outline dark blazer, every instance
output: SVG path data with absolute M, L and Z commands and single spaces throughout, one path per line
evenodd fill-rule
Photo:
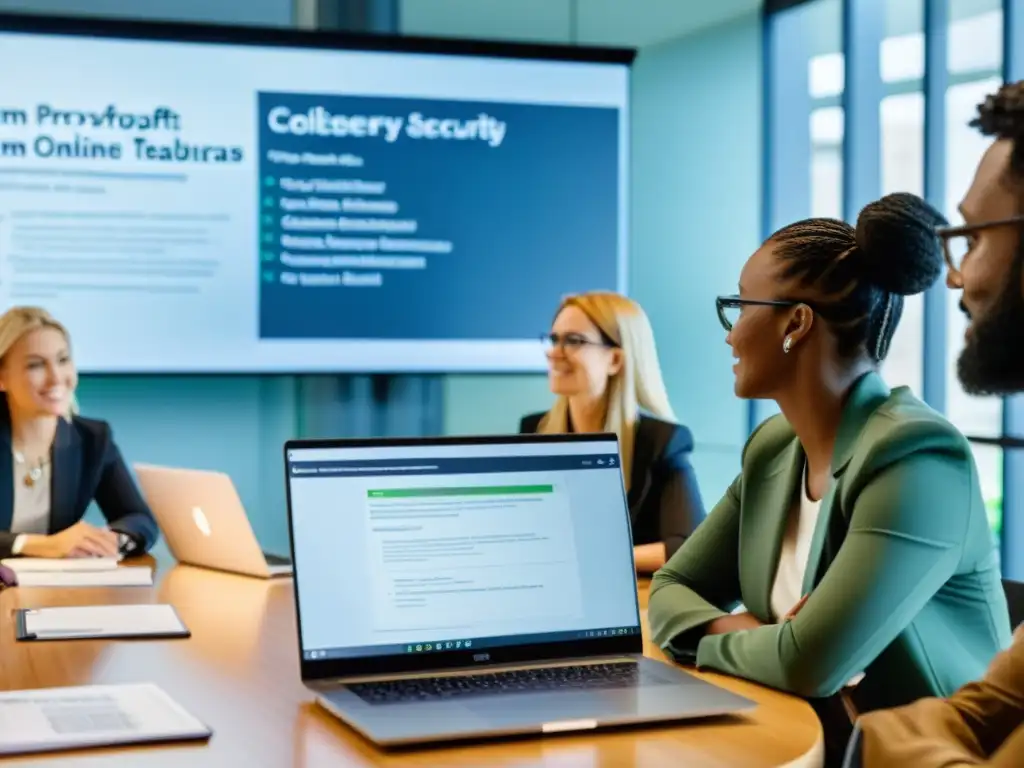
M 60 418 L 52 450 L 50 533 L 59 532 L 80 521 L 93 499 L 98 504 L 111 529 L 129 535 L 137 545 L 132 554 L 140 554 L 150 548 L 157 539 L 158 528 L 150 510 L 140 493 L 112 437 L 110 426 L 106 422 L 74 416 L 70 422 Z M 14 479 L 11 455 L 11 428 L 6 407 L 0 407 L 0 557 L 10 556 L 16 535 L 10 532 L 13 510 Z
M 694 447 L 692 435 L 685 426 L 666 421 L 642 412 L 637 422 L 628 499 L 634 545 L 664 542 L 667 559 L 675 553 L 704 517 L 704 509 L 695 474 L 688 458 Z M 545 412 L 525 416 L 520 423 L 520 433 L 535 433 Z

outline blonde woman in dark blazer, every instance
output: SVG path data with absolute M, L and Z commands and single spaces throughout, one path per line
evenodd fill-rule
M 123 459 L 106 422 L 79 416 L 74 395 L 79 380 L 71 353 L 70 337 L 65 327 L 44 310 L 36 307 L 14 307 L 0 316 L 0 557 L 23 556 L 54 558 L 142 554 L 154 544 L 159 530 Z M 91 502 L 96 502 L 109 525 L 100 528 L 82 520 Z
M 566 298 L 557 310 L 550 332 L 544 336 L 549 363 L 549 384 L 557 399 L 549 411 L 523 417 L 520 432 L 613 432 L 618 434 L 624 478 L 628 493 L 636 569 L 642 573 L 652 573 L 676 552 L 705 514 L 689 456 L 694 447 L 690 430 L 676 422 L 663 382 L 651 325 L 639 304 L 616 293 L 594 292 Z

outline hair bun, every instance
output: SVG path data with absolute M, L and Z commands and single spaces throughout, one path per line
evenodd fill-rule
M 866 280 L 888 292 L 906 296 L 923 292 L 937 280 L 943 269 L 941 246 L 935 228 L 947 224 L 943 215 L 921 198 L 908 193 L 894 193 L 868 205 L 859 214 L 856 226 L 856 239 L 860 265 Z

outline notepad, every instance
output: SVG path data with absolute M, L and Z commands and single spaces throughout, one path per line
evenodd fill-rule
M 158 742 L 202 740 L 211 737 L 212 731 L 182 707 L 158 686 L 150 683 L 137 684 L 86 686 L 0 692 L 0 756 L 104 746 Z
M 111 570 L 118 567 L 119 558 L 113 557 L 68 558 L 60 559 L 38 558 L 23 558 L 19 557 L 0 560 L 0 565 L 4 565 L 19 574 L 29 572 L 70 572 Z
M 95 587 L 118 586 L 152 586 L 152 570 L 148 567 L 132 566 L 101 570 L 71 571 L 25 571 L 16 573 L 19 587 Z
M 19 610 L 15 612 L 16 630 L 17 639 L 22 641 L 69 640 L 73 639 L 167 637 L 187 637 L 191 634 L 172 606 L 167 604 L 142 604 L 138 605 L 112 605 L 57 607 Z

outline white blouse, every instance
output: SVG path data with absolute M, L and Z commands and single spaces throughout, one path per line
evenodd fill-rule
M 782 617 L 803 597 L 802 587 L 809 557 L 811 544 L 820 511 L 821 501 L 814 501 L 809 498 L 807 491 L 807 467 L 805 463 L 798 504 L 794 504 L 790 514 L 781 548 L 778 566 L 771 594 L 771 607 L 776 621 L 781 621 Z
M 12 453 L 14 496 L 14 504 L 10 532 L 17 534 L 47 534 L 49 530 L 51 501 L 51 462 L 47 463 L 41 467 L 41 473 L 31 486 L 25 483 L 27 472 L 26 465 L 18 462 Z

